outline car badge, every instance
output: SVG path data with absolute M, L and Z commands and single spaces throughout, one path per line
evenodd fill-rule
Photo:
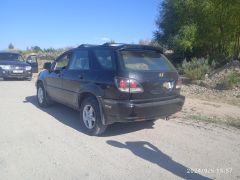
M 168 90 L 169 90 L 173 89 L 174 85 L 174 83 L 172 82 L 164 82 L 163 85 L 163 87 L 167 89 Z
M 159 77 L 161 77 L 161 79 L 164 75 L 164 73 L 159 73 Z

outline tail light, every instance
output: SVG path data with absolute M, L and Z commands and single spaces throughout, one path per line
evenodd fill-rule
M 125 78 L 116 77 L 115 79 L 115 83 L 117 87 L 121 92 L 132 93 L 139 93 L 143 92 L 143 88 L 142 87 L 137 81 L 133 79 Z
M 182 85 L 182 80 L 179 78 L 176 83 L 176 89 L 181 89 Z

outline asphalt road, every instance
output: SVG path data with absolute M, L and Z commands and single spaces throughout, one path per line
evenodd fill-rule
M 240 135 L 239 131 L 233 129 L 190 123 L 186 123 L 180 119 L 175 119 L 167 121 L 163 120 L 159 120 L 155 122 L 142 122 L 127 124 L 117 124 L 110 126 L 105 134 L 101 137 L 90 137 L 81 132 L 78 117 L 78 112 L 59 104 L 47 109 L 42 109 L 37 106 L 35 95 L 35 87 L 33 81 L 0 81 L 0 179 L 24 179 L 35 180 L 54 179 L 59 180 L 64 179 L 138 179 L 179 179 L 183 178 L 192 179 L 206 179 L 210 178 L 223 179 L 240 179 Z

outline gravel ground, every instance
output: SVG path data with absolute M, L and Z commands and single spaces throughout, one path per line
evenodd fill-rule
M 192 98 L 196 98 L 204 100 L 212 101 L 216 102 L 220 102 L 235 105 L 240 106 L 240 89 L 238 88 L 231 90 L 220 90 L 212 89 L 208 88 L 193 84 L 189 84 L 187 85 L 183 85 L 182 88 L 182 94 L 183 94 L 188 97 Z
M 212 72 L 212 74 L 207 77 L 203 80 L 193 81 L 191 84 L 189 79 L 185 78 L 185 84 L 184 84 L 182 89 L 182 93 L 188 97 L 201 99 L 210 101 L 226 103 L 234 105 L 240 106 L 240 87 L 238 86 L 230 90 L 225 90 L 218 87 L 222 82 L 223 79 L 234 72 L 240 74 L 240 62 L 238 61 L 234 61 L 231 63 L 227 64 L 224 66 Z
M 47 109 L 41 109 L 36 104 L 34 81 L 0 81 L 0 120 L 1 124 L 0 129 L 0 179 L 55 179 L 59 180 L 64 179 L 155 179 L 179 179 L 183 178 L 192 179 L 240 179 L 240 141 L 239 143 L 240 131 L 234 128 L 218 126 L 207 124 L 196 123 L 190 120 L 185 120 L 178 114 L 172 119 L 168 121 L 160 120 L 153 122 L 142 122 L 127 124 L 117 124 L 110 126 L 105 134 L 101 137 L 91 137 L 83 134 L 79 126 L 78 117 L 78 112 L 59 104 Z M 192 106 L 198 108 L 198 104 L 204 102 L 188 98 L 184 112 Z M 236 106 L 234 112 L 239 110 Z M 210 108 L 215 106 L 207 105 Z M 232 109 L 226 112 L 232 112 Z M 202 107 L 206 108 L 203 103 Z M 194 171 L 198 173 L 191 173 Z

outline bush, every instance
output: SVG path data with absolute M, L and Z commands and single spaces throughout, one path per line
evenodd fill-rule
M 232 72 L 232 73 L 228 75 L 224 78 L 222 80 L 218 86 L 219 88 L 219 86 L 223 89 L 234 89 L 232 88 L 237 87 L 239 86 L 240 88 L 240 73 L 234 72 Z
M 181 71 L 184 75 L 192 80 L 199 80 L 204 79 L 205 75 L 206 74 L 210 72 L 211 68 L 211 67 L 208 62 L 208 59 L 202 58 L 198 59 L 196 58 L 192 58 L 191 61 L 187 62 L 188 61 L 184 60 L 182 66 Z

